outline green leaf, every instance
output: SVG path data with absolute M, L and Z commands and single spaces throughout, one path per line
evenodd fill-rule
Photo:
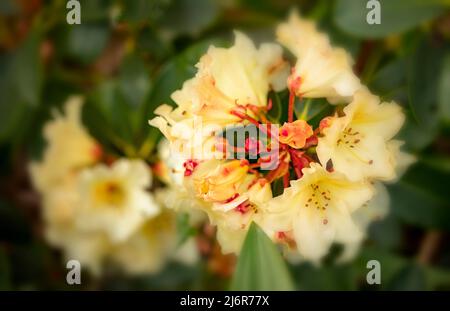
M 326 99 L 305 99 L 307 100 L 297 101 L 295 102 L 294 111 L 297 118 L 302 119 L 306 121 L 308 121 L 312 119 L 318 115 L 326 109 L 330 107 L 330 103 L 329 105 Z
M 357 277 L 355 269 L 350 265 L 333 265 L 317 267 L 309 263 L 304 263 L 294 268 L 294 274 L 300 290 L 356 290 Z
M 435 290 L 443 288 L 447 288 L 450 284 L 450 271 L 441 267 L 419 265 L 411 258 L 403 257 L 379 248 L 371 246 L 367 246 L 362 248 L 360 255 L 355 262 L 356 267 L 359 271 L 360 278 L 364 283 L 368 270 L 365 266 L 369 260 L 376 260 L 380 262 L 381 270 L 381 289 L 386 290 L 413 290 L 417 289 Z M 364 288 L 373 289 L 373 285 L 365 284 Z
M 130 155 L 135 152 L 132 150 L 133 138 L 132 119 L 133 109 L 124 99 L 119 92 L 118 84 L 116 80 L 107 80 L 100 84 L 93 91 L 89 98 L 92 102 L 85 105 L 83 115 L 87 117 L 85 120 L 88 127 L 92 130 L 94 135 L 103 142 L 111 143 L 123 153 Z
M 122 1 L 123 8 L 122 9 L 121 20 L 125 21 L 129 23 L 138 23 L 153 22 L 157 21 L 164 16 L 165 11 L 170 3 L 170 0 L 154 0 L 150 1 L 146 0 L 135 0 L 131 1 Z
M 394 185 L 389 186 L 389 190 L 391 195 L 391 207 L 394 214 L 405 222 L 414 225 L 427 228 L 438 228 L 450 230 L 450 213 L 448 191 L 448 183 L 450 179 L 450 173 L 431 167 L 425 163 L 420 162 L 409 169 L 400 182 Z
M 81 24 L 88 22 L 97 21 L 103 21 L 108 19 L 110 13 L 112 1 L 110 0 L 80 0 L 81 16 Z
M 145 63 L 139 58 L 135 55 L 129 55 L 123 62 L 119 77 L 119 89 L 124 99 L 129 105 L 135 109 L 141 106 L 145 99 L 150 89 L 150 81 L 148 73 Z
M 368 0 L 337 0 L 334 15 L 334 19 L 337 25 L 344 31 L 355 36 L 363 38 L 381 38 L 390 35 L 404 32 L 436 17 L 445 11 L 444 0 L 380 0 L 381 23 L 372 25 L 367 22 L 367 16 L 371 9 L 366 8 Z
M 411 149 L 418 150 L 422 149 L 431 143 L 438 131 L 439 119 L 438 98 L 437 98 L 439 79 L 441 75 L 444 50 L 428 40 L 424 40 L 417 49 L 410 62 L 410 69 L 408 79 L 408 84 L 409 102 L 411 110 L 411 115 L 409 115 L 409 120 L 400 133 L 400 137 L 403 138 Z
M 426 280 L 425 273 L 422 267 L 415 264 L 410 264 L 401 269 L 393 278 L 387 287 L 388 290 L 392 290 L 413 291 L 425 290 L 426 286 Z
M 18 49 L 12 54 L 5 54 L 0 56 L 0 142 L 8 140 L 18 142 L 17 138 L 26 127 L 26 118 L 31 115 L 40 102 L 43 80 L 42 65 L 39 56 L 39 51 L 41 40 L 41 36 L 39 31 L 32 31 Z
M 173 0 L 168 8 L 163 20 L 162 26 L 175 34 L 189 34 L 193 35 L 197 34 L 212 23 L 218 15 L 218 3 L 213 0 L 199 0 L 195 1 L 185 0 Z
M 178 238 L 177 236 L 178 243 L 176 244 L 180 246 L 185 242 L 186 242 L 188 238 L 196 234 L 196 228 L 192 227 L 189 221 L 189 217 L 190 218 L 188 213 L 180 213 L 178 214 L 177 215 L 177 232 Z
M 43 77 L 42 67 L 39 50 L 40 49 L 41 37 L 38 31 L 33 31 L 28 37 L 22 46 L 18 50 L 14 60 L 13 69 L 14 81 L 17 88 L 18 95 L 28 104 L 35 106 L 39 103 L 41 93 Z
M 412 108 L 419 125 L 426 129 L 432 129 L 436 124 L 438 119 L 437 96 L 438 87 L 442 69 L 442 64 L 444 53 L 443 49 L 425 39 L 417 50 L 411 61 L 411 69 L 408 81 L 409 89 L 410 104 Z
M 439 85 L 439 96 L 438 94 L 439 102 L 439 114 L 442 119 L 445 123 L 450 124 L 450 53 L 447 53 L 444 59 L 442 67 L 442 76 Z
M 389 250 L 393 250 L 397 248 L 401 245 L 402 229 L 398 219 L 391 214 L 379 221 L 376 221 L 369 226 L 368 233 L 370 240 L 374 242 L 381 248 Z
M 406 73 L 407 73 L 406 67 L 408 62 L 404 58 L 400 58 L 392 61 L 387 64 L 377 71 L 370 82 L 370 87 L 377 95 L 382 96 L 384 100 L 388 100 L 393 99 L 393 96 L 397 90 L 406 87 L 407 77 Z
M 283 259 L 278 250 L 262 230 L 254 223 L 252 223 L 246 237 L 232 282 L 231 287 L 232 290 L 293 290 L 294 286 L 287 267 Z
M 17 93 L 17 89 L 14 85 L 13 72 L 13 55 L 2 55 L 0 58 L 0 101 L 0 142 L 10 138 L 15 133 L 15 129 L 19 126 L 22 119 L 26 112 L 28 107 L 26 103 L 20 99 Z
M 94 61 L 104 50 L 108 41 L 110 33 L 110 29 L 106 23 L 100 22 L 93 22 L 89 23 L 83 23 L 79 25 L 73 25 L 67 26 L 67 32 L 64 39 L 63 48 L 66 55 L 84 64 L 88 64 Z

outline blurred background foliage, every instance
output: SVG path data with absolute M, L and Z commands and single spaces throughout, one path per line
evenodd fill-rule
M 0 289 L 218 289 L 268 288 L 314 290 L 376 290 L 380 289 L 409 290 L 450 289 L 450 23 L 449 0 L 381 0 L 382 24 L 375 27 L 366 23 L 366 0 L 281 0 L 195 0 L 81 0 L 81 25 L 66 24 L 66 0 L 1 0 L 0 9 Z M 89 130 L 111 154 L 143 158 L 152 164 L 159 133 L 146 123 L 155 107 L 170 100 L 169 95 L 196 72 L 194 65 L 211 43 L 221 46 L 231 45 L 233 29 L 243 30 L 258 42 L 274 39 L 274 25 L 283 20 L 292 6 L 298 7 L 305 15 L 318 21 L 334 43 L 347 49 L 355 59 L 355 70 L 372 91 L 386 100 L 395 100 L 402 104 L 409 118 L 401 133 L 406 149 L 417 156 L 418 160 L 397 184 L 390 185 L 391 213 L 386 219 L 376 222 L 370 227 L 368 239 L 355 262 L 342 265 L 334 263 L 339 250 L 337 246 L 321 268 L 306 264 L 283 266 L 276 254 L 264 257 L 264 267 L 251 265 L 251 259 L 260 248 L 272 254 L 274 250 L 253 228 L 237 267 L 243 279 L 230 281 L 230 268 L 225 259 L 204 258 L 197 266 L 189 268 L 172 264 L 156 276 L 129 277 L 105 274 L 100 280 L 83 274 L 83 285 L 69 287 L 65 282 L 66 270 L 58 252 L 48 247 L 43 239 L 39 211 L 39 199 L 30 186 L 27 171 L 29 161 L 40 157 L 43 147 L 42 126 L 51 116 L 52 109 L 59 109 L 70 94 L 82 94 L 87 98 L 82 117 Z M 367 260 L 379 259 L 382 269 L 382 285 L 366 284 Z M 270 276 L 252 280 L 255 276 L 269 274 L 279 279 L 278 284 L 268 284 Z

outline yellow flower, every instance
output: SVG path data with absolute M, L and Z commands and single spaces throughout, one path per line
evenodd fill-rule
M 78 260 L 83 268 L 87 269 L 96 276 L 101 274 L 104 263 L 112 248 L 112 244 L 106 235 L 100 232 L 84 232 L 78 230 L 72 226 L 61 227 L 61 226 L 47 224 L 45 228 L 45 237 L 50 244 L 63 250 L 65 260 Z
M 130 274 L 154 273 L 159 271 L 167 262 L 171 258 L 177 258 L 185 263 L 192 263 L 196 261 L 198 257 L 198 253 L 192 239 L 188 241 L 178 248 L 177 241 L 176 214 L 172 211 L 165 209 L 160 214 L 148 221 L 135 233 L 127 240 L 115 246 L 111 253 L 111 260 L 119 265 L 125 271 Z
M 267 216 L 263 225 L 268 231 L 281 232 L 292 232 L 298 252 L 306 259 L 316 261 L 324 256 L 333 242 L 346 243 L 360 240 L 362 233 L 352 219 L 352 213 L 368 201 L 373 195 L 372 186 L 366 182 L 351 182 L 342 175 L 337 173 L 329 173 L 317 163 L 311 163 L 311 167 L 303 169 L 303 178 L 291 182 L 291 186 L 285 189 L 283 194 L 267 202 Z
M 114 241 L 123 241 L 129 237 L 146 220 L 154 216 L 159 212 L 159 208 L 153 200 L 152 196 L 145 190 L 151 185 L 151 177 L 149 169 L 144 162 L 137 160 L 119 160 L 110 167 L 99 165 L 93 168 L 86 169 L 81 172 L 79 184 L 80 190 L 80 205 L 77 210 L 76 221 L 76 225 L 83 230 L 97 230 L 106 232 L 110 239 Z
M 45 238 L 51 245 L 62 249 L 66 260 L 76 259 L 80 262 L 82 266 L 88 269 L 93 273 L 97 275 L 101 273 L 101 269 L 106 256 L 110 250 L 111 244 L 107 236 L 102 232 L 89 232 L 81 231 L 74 225 L 76 211 L 79 206 L 80 195 L 76 186 L 76 178 L 72 178 L 42 193 L 42 213 L 45 226 L 44 229 Z
M 393 180 L 389 180 L 390 183 L 398 181 L 411 165 L 415 163 L 418 159 L 413 155 L 400 150 L 404 143 L 403 141 L 396 140 L 392 140 L 387 143 L 387 147 L 390 153 L 391 157 L 391 163 L 395 168 L 396 174 L 396 178 Z
M 254 222 L 261 226 L 266 215 L 264 204 L 273 198 L 270 184 L 263 179 L 257 181 L 253 181 L 251 185 L 245 185 L 245 189 L 242 189 L 241 193 L 236 199 L 222 207 L 214 209 L 208 213 L 213 224 L 217 225 L 217 238 L 223 254 L 232 253 L 238 254 L 239 253 L 248 230 L 251 223 Z M 272 235 L 271 231 L 267 234 Z
M 324 166 L 331 161 L 333 169 L 344 174 L 351 180 L 359 180 L 363 178 L 378 178 L 387 180 L 395 178 L 395 169 L 391 154 L 387 146 L 386 141 L 394 136 L 401 127 L 404 121 L 404 116 L 399 106 L 394 103 L 380 103 L 379 98 L 362 89 L 355 94 L 353 102 L 344 108 L 345 116 L 332 118 L 330 126 L 323 129 L 324 136 L 320 138 L 316 149 L 319 160 Z
M 210 160 L 198 164 L 198 165 L 194 170 L 192 176 L 192 183 L 195 194 L 200 198 L 208 202 L 223 203 L 233 198 L 238 193 L 238 189 L 245 179 L 249 168 L 247 163 L 245 161 L 235 160 L 230 161 Z
M 249 38 L 241 33 L 237 32 L 235 43 L 231 48 L 219 48 L 212 46 L 197 65 L 198 71 L 195 77 L 185 82 L 181 90 L 174 92 L 171 97 L 178 106 L 174 109 L 167 105 L 162 105 L 155 110 L 156 117 L 150 121 L 150 125 L 158 127 L 171 143 L 177 140 L 181 140 L 188 152 L 204 149 L 205 141 L 227 125 L 242 122 L 241 118 L 232 112 L 236 110 L 244 111 L 250 106 L 257 109 L 267 107 L 267 94 L 271 88 L 278 90 L 283 87 L 284 81 L 287 76 L 285 63 L 282 58 L 282 48 L 276 44 L 263 44 L 257 49 Z M 210 152 L 214 143 L 213 139 L 210 146 L 204 153 Z M 195 158 L 206 158 L 206 156 L 196 156 Z M 185 155 L 186 150 L 181 150 Z
M 54 120 L 46 124 L 44 128 L 44 137 L 47 143 L 47 147 L 43 156 L 42 162 L 38 163 L 33 163 L 30 168 L 32 178 L 35 186 L 38 190 L 43 191 L 57 184 L 68 175 L 79 169 L 92 164 L 97 161 L 101 153 L 100 147 L 88 133 L 81 123 L 82 97 L 74 96 L 68 99 L 65 105 L 65 114 L 61 115 L 55 112 Z
M 332 101 L 349 98 L 360 88 L 360 83 L 358 78 L 354 74 L 352 70 L 352 62 L 351 58 L 346 51 L 340 48 L 333 48 L 330 43 L 328 37 L 324 34 L 319 32 L 315 24 L 311 21 L 305 20 L 299 17 L 298 13 L 294 12 L 290 15 L 288 22 L 282 24 L 278 27 L 277 32 L 278 41 L 287 47 L 298 59 L 296 64 L 288 80 L 289 89 L 299 96 L 310 98 L 320 98 L 325 97 Z

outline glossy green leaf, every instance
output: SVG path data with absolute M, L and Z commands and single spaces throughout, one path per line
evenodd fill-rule
M 411 149 L 420 150 L 430 144 L 438 132 L 439 122 L 438 95 L 438 87 L 442 70 L 442 62 L 444 54 L 444 50 L 439 46 L 429 40 L 424 40 L 417 49 L 410 61 L 409 67 L 408 84 L 409 103 L 411 110 L 408 120 L 401 132 L 400 137 L 405 140 L 407 144 Z
M 190 218 L 188 213 L 181 213 L 177 215 L 177 241 L 178 239 L 177 245 L 181 245 L 188 240 L 187 239 L 191 237 L 196 234 L 196 228 L 192 227 L 189 221 Z
M 400 182 L 389 186 L 391 197 L 391 205 L 392 213 L 407 223 L 427 228 L 433 228 L 450 229 L 450 214 L 448 190 L 448 184 L 450 180 L 450 173 L 435 169 L 423 163 L 420 162 L 415 165 L 405 174 Z
M 218 13 L 218 2 L 213 0 L 199 0 L 195 1 L 185 0 L 172 0 L 170 6 L 167 10 L 162 23 L 163 27 L 176 34 L 197 34 L 211 24 L 215 19 Z
M 16 53 L 13 66 L 13 79 L 14 79 L 18 94 L 26 103 L 35 106 L 39 103 L 41 94 L 43 76 L 42 67 L 39 50 L 40 49 L 41 37 L 38 32 L 32 32 Z
M 164 16 L 169 5 L 171 1 L 169 0 L 154 0 L 150 1 L 146 0 L 135 0 L 131 1 L 122 1 L 122 13 L 120 17 L 123 21 L 134 23 L 153 23 L 157 21 Z
M 406 31 L 434 18 L 445 12 L 444 0 L 381 0 L 377 2 L 380 4 L 381 18 L 381 23 L 372 25 L 367 22 L 367 14 L 371 11 L 371 7 L 367 9 L 368 0 L 337 0 L 334 13 L 334 20 L 339 27 L 346 32 L 355 36 L 363 38 L 381 38 L 393 34 L 397 34 Z
M 408 62 L 404 58 L 400 58 L 390 62 L 377 71 L 370 82 L 370 89 L 378 95 L 382 96 L 384 100 L 392 99 L 396 91 L 402 88 L 406 88 L 407 76 L 407 68 Z
M 302 119 L 306 121 L 308 121 L 319 115 L 322 112 L 328 108 L 330 108 L 330 104 L 325 100 L 327 99 L 307 99 L 300 101 L 296 101 L 294 108 L 294 111 L 297 117 L 297 118 Z
M 410 264 L 402 268 L 393 278 L 387 287 L 388 290 L 417 291 L 421 290 L 425 290 L 426 286 L 426 280 L 425 273 L 422 267 L 414 264 Z
M 419 265 L 413 258 L 404 257 L 394 253 L 372 246 L 366 246 L 361 249 L 360 254 L 354 264 L 359 271 L 362 287 L 366 289 L 376 289 L 380 287 L 384 290 L 435 290 L 449 287 L 450 283 L 450 270 L 440 267 Z M 381 285 L 370 285 L 365 282 L 368 270 L 366 266 L 369 260 L 376 260 L 380 263 L 381 271 Z
M 294 286 L 290 275 L 286 265 L 279 251 L 262 230 L 254 223 L 252 223 L 247 234 L 234 275 L 231 286 L 231 290 L 293 290 Z
M 317 267 L 309 263 L 305 263 L 293 268 L 293 273 L 298 284 L 299 290 L 356 290 L 357 276 L 355 269 L 350 265 L 330 265 Z
M 130 55 L 123 62 L 119 77 L 119 89 L 126 103 L 128 103 L 131 107 L 135 109 L 141 106 L 149 92 L 151 84 L 148 71 L 146 68 L 146 64 L 139 58 L 135 55 Z
M 21 122 L 27 122 L 29 118 L 37 107 L 41 99 L 43 80 L 43 72 L 39 52 L 41 41 L 41 36 L 38 30 L 29 33 L 24 42 L 20 45 L 16 51 L 0 55 L 0 141 L 9 139 L 17 141 L 17 137 L 27 127 Z
M 93 62 L 104 50 L 108 41 L 110 33 L 110 29 L 107 25 L 107 23 L 99 22 L 93 23 L 83 23 L 79 25 L 73 25 L 67 26 L 67 33 L 65 33 L 64 44 L 64 51 L 69 57 L 82 63 L 83 64 L 87 64 Z
M 101 140 L 108 141 L 116 146 L 120 151 L 132 156 L 133 134 L 133 127 L 132 116 L 136 112 L 131 105 L 127 102 L 119 91 L 118 82 L 115 80 L 108 80 L 100 84 L 92 93 L 89 99 L 93 105 L 86 105 L 85 109 L 87 113 L 85 114 L 88 118 L 86 120 L 88 125 Z

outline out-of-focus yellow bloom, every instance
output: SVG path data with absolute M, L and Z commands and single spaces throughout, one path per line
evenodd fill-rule
M 287 22 L 280 25 L 277 30 L 278 41 L 287 47 L 298 59 L 296 64 L 288 80 L 288 88 L 297 95 L 308 98 L 327 98 L 331 101 L 346 99 L 351 97 L 360 87 L 359 79 L 355 76 L 352 70 L 352 62 L 351 58 L 347 52 L 340 48 L 333 48 L 330 43 L 328 37 L 324 34 L 319 32 L 314 22 L 300 18 L 297 12 L 293 12 L 290 16 Z
M 42 212 L 45 226 L 44 233 L 47 240 L 53 246 L 63 249 L 65 260 L 77 259 L 82 266 L 88 269 L 95 274 L 99 274 L 106 256 L 111 251 L 111 243 L 107 236 L 104 232 L 92 232 L 79 230 L 75 225 L 76 212 L 79 207 L 80 197 L 77 186 L 76 177 L 72 179 L 41 193 L 42 197 Z
M 344 108 L 345 116 L 333 118 L 330 122 L 330 126 L 323 129 L 324 136 L 319 138 L 319 142 L 316 150 L 321 163 L 325 166 L 331 159 L 334 170 L 344 174 L 351 180 L 359 180 L 365 178 L 378 178 L 387 180 L 395 178 L 395 169 L 391 153 L 387 146 L 386 141 L 394 136 L 400 129 L 404 121 L 404 116 L 399 106 L 394 103 L 380 103 L 379 98 L 371 94 L 366 90 L 361 90 L 355 94 L 353 102 Z
M 47 143 L 47 147 L 43 156 L 43 160 L 39 164 L 34 162 L 31 166 L 31 172 L 34 184 L 38 190 L 43 191 L 57 184 L 63 179 L 77 170 L 92 164 L 97 161 L 101 153 L 101 149 L 95 141 L 88 133 L 81 123 L 82 98 L 78 96 L 73 96 L 68 99 L 64 107 L 65 112 L 64 116 L 54 111 L 54 120 L 46 124 L 44 128 L 44 137 Z
M 63 255 L 65 260 L 78 260 L 83 268 L 88 270 L 96 276 L 100 275 L 104 264 L 107 257 L 112 250 L 112 246 L 111 242 L 106 235 L 100 232 L 84 232 L 78 230 L 72 226 L 64 227 L 47 224 L 45 228 L 45 236 L 48 242 L 53 246 L 63 250 Z
M 151 183 L 151 178 L 150 171 L 143 161 L 137 160 L 119 160 L 110 167 L 99 165 L 93 168 L 88 168 L 81 172 L 79 184 L 81 197 L 80 198 L 80 205 L 77 210 L 76 225 L 84 230 L 98 230 L 106 232 L 113 241 L 124 241 L 146 220 L 156 215 L 159 211 L 159 207 L 154 201 L 151 195 L 146 191 Z
M 111 260 L 116 263 L 129 274 L 133 274 L 154 273 L 160 270 L 170 258 L 177 258 L 184 263 L 190 264 L 194 262 L 198 259 L 198 254 L 193 240 L 190 240 L 179 247 L 177 243 L 176 214 L 172 211 L 165 209 L 157 216 L 148 221 L 134 234 L 129 239 L 122 243 L 115 246 L 111 253 Z
M 360 240 L 362 233 L 352 219 L 352 213 L 369 201 L 373 194 L 373 188 L 368 182 L 350 182 L 344 175 L 337 173 L 329 173 L 317 163 L 311 163 L 311 167 L 303 169 L 303 178 L 291 182 L 291 186 L 285 189 L 283 194 L 267 202 L 268 213 L 264 223 L 265 227 L 277 232 L 291 232 L 296 244 L 297 249 L 303 258 L 313 261 L 317 261 L 325 255 L 333 242 L 346 243 Z

